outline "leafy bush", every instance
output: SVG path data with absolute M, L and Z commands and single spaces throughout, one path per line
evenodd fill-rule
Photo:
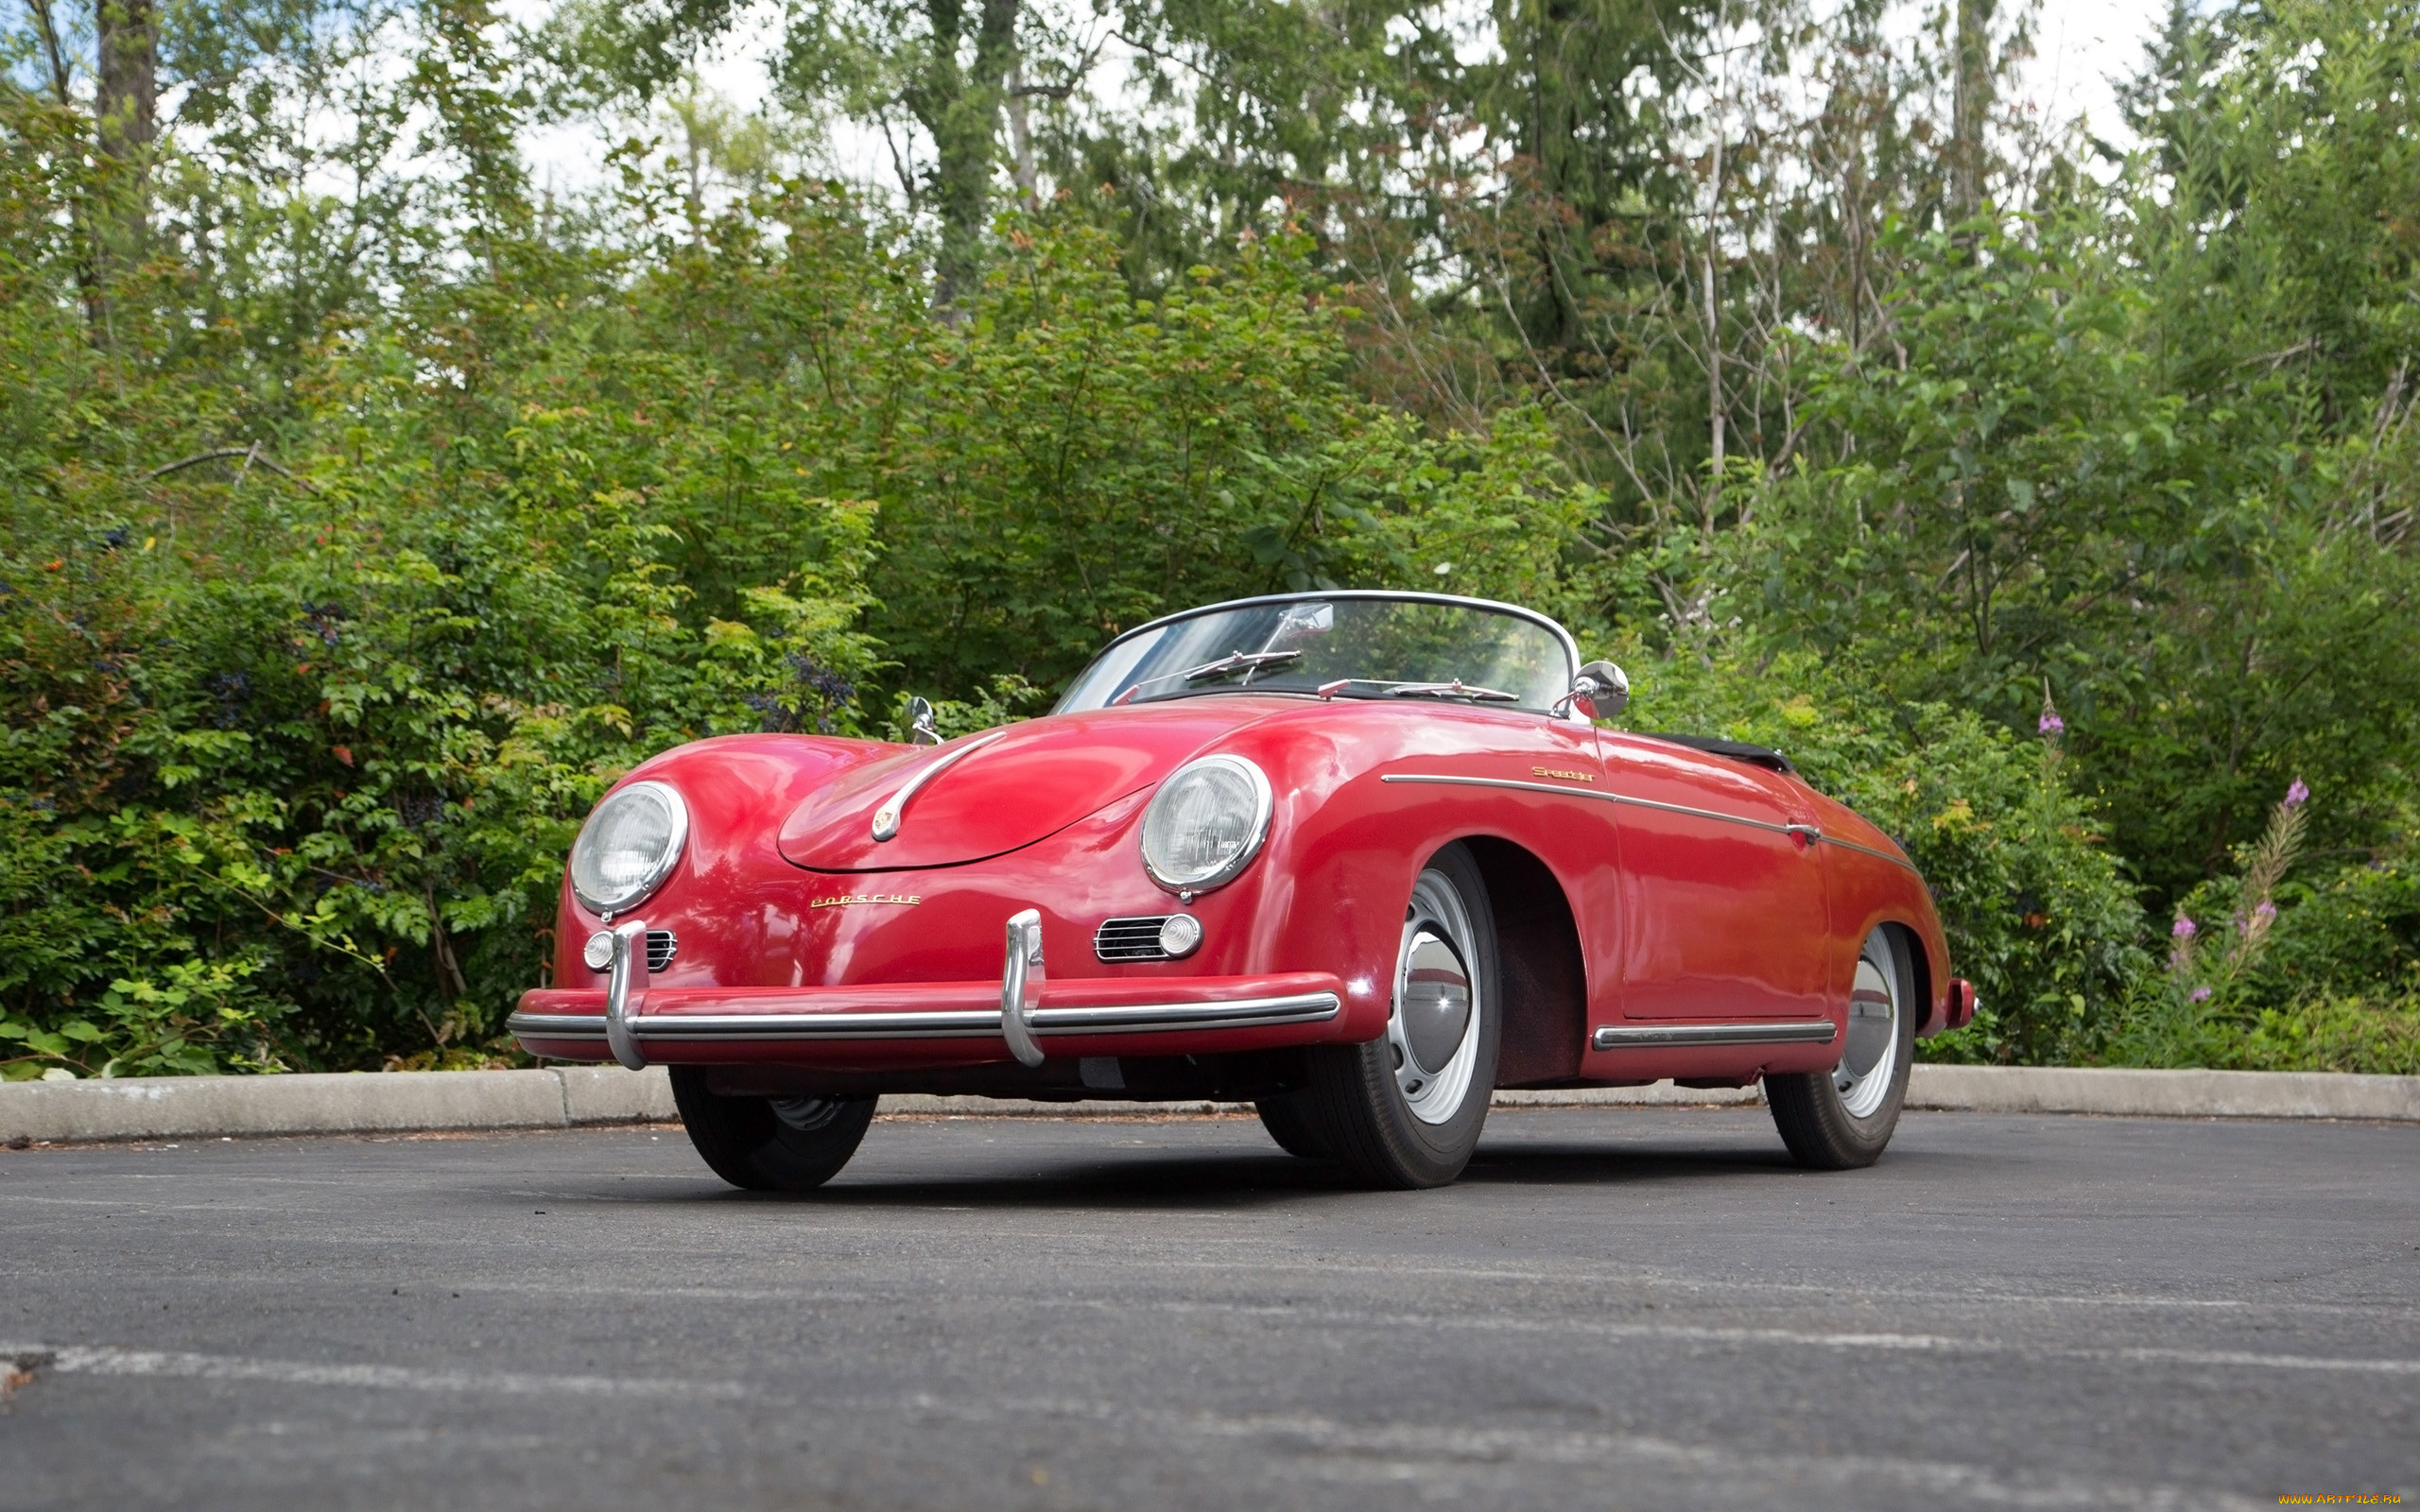
M 1099 237 L 1036 225 L 965 319 L 937 316 L 846 199 L 804 187 L 739 210 L 697 243 L 622 262 L 520 245 L 481 276 L 327 340 L 297 380 L 274 446 L 216 444 L 246 417 L 150 404 L 144 374 L 60 337 L 70 308 L 55 298 L 0 309 L 0 362 L 24 357 L 0 561 L 0 1072 L 7 1074 L 491 1064 L 516 1055 L 499 1029 L 518 992 L 543 981 L 563 855 L 586 810 L 615 777 L 661 747 L 717 732 L 756 729 L 903 734 L 903 683 L 932 694 L 951 732 L 1028 713 L 1114 629 L 1190 601 L 1294 582 L 1436 580 L 1439 564 L 1478 590 L 1546 597 L 1586 495 L 1561 479 L 1535 417 L 1508 412 L 1487 435 L 1435 438 L 1353 397 L 1340 380 L 1347 311 L 1326 305 L 1296 246 L 1275 245 L 1155 304 L 1129 293 Z M 187 352 L 163 318 L 149 374 L 238 357 Z
M 2030 742 L 1970 711 L 1922 703 L 1900 704 L 1876 693 L 1872 682 L 1799 652 L 1756 658 L 1732 651 L 1720 655 L 1633 656 L 1626 663 L 1636 693 L 1621 722 L 1630 729 L 1718 734 L 1781 748 L 1815 787 L 1848 804 L 1899 840 L 1931 885 L 1958 971 L 1976 983 L 1982 1005 L 1969 1028 L 1926 1043 L 1933 1058 L 2032 1063 L 2060 1059 L 2089 1040 L 2099 1022 L 2153 963 L 2140 946 L 2142 913 L 2099 833 L 2090 807 L 2068 788 L 2056 738 Z
M 324 468 L 318 497 L 269 511 L 289 532 L 254 576 L 221 576 L 197 560 L 164 571 L 136 545 L 63 545 L 60 569 L 0 599 L 0 672 L 15 719 L 0 750 L 0 831 L 11 862 L 0 875 L 0 1031 L 20 1048 L 9 1071 L 374 1065 L 393 1055 L 449 1064 L 483 1060 L 516 991 L 540 980 L 562 857 L 579 818 L 614 776 L 662 746 L 722 730 L 855 719 L 823 685 L 871 662 L 839 601 L 769 591 L 748 600 L 754 622 L 683 623 L 681 591 L 657 555 L 667 529 L 632 524 L 615 500 L 566 510 L 546 487 L 562 459 L 533 441 L 494 471 L 492 502 L 445 508 L 370 469 Z M 846 507 L 826 507 L 834 539 L 863 535 Z M 169 579 L 164 600 L 125 591 L 129 577 Z M 821 583 L 848 582 L 853 569 L 843 554 Z M 333 519 L 320 499 L 351 494 Z
M 2106 1063 L 2135 1065 L 2195 1064 L 2238 1069 L 2420 1072 L 2420 868 L 2407 852 L 2344 868 L 2309 882 L 2288 875 L 2299 854 L 2306 790 L 2298 782 L 2275 811 L 2268 833 L 2238 855 L 2239 874 L 2215 879 L 2191 892 L 2177 910 L 2167 970 L 2141 977 L 2090 1055 Z

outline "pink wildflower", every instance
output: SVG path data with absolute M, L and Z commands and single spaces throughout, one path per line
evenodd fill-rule
M 2301 779 L 2296 778 L 2290 784 L 2284 799 L 2284 807 L 2290 810 L 2296 808 L 2310 798 L 2309 790 Z
M 2273 921 L 2276 915 L 2276 909 L 2273 902 L 2263 901 L 2254 911 L 2256 919 L 2263 923 Z
M 2197 1004 L 2208 1000 L 2212 995 L 2212 989 L 2206 987 L 2195 988 L 2189 995 L 2189 1001 Z
M 2190 918 L 2180 914 L 2176 919 L 2172 927 L 2172 936 L 2179 940 L 2188 940 L 2194 937 L 2198 933 L 2197 925 Z
M 2064 721 L 2055 712 L 2046 710 L 2040 717 L 2037 728 L 2037 732 L 2046 737 L 2062 733 L 2065 728 Z

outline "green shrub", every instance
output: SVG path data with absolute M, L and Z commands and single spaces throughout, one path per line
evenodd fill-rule
M 2167 968 L 2140 978 L 2090 1057 L 2106 1064 L 2409 1073 L 2420 1070 L 2420 868 L 2407 852 L 2342 868 L 2310 881 L 2289 874 L 2299 857 L 2305 790 L 2299 782 L 2276 809 L 2263 840 L 2238 850 L 2238 874 L 2213 879 L 2191 891 L 2178 909 Z
M 1926 1043 L 1932 1058 L 2042 1064 L 2068 1055 L 2153 964 L 2139 943 L 2143 917 L 2086 804 L 2067 788 L 2056 742 L 2026 740 L 1973 713 L 1935 704 L 1897 704 L 1875 694 L 1872 683 L 1799 653 L 1756 660 L 1739 654 L 1655 656 L 1632 648 L 1626 664 L 1636 693 L 1621 722 L 1627 729 L 1717 734 L 1781 748 L 1816 788 L 1845 802 L 1899 840 L 1928 881 L 1948 938 L 1954 970 L 1977 984 L 1981 1006 L 1971 1027 Z
M 112 318 L 155 343 L 133 362 L 78 344 L 64 263 L 43 297 L 0 302 L 0 378 L 14 380 L 0 506 L 0 1075 L 475 1065 L 513 1058 L 500 1025 L 519 992 L 544 981 L 563 854 L 607 784 L 658 749 L 704 735 L 753 729 L 899 735 L 906 689 L 926 692 L 950 732 L 1028 714 L 1115 628 L 1193 601 L 1296 582 L 1416 580 L 1546 599 L 1587 496 L 1560 476 L 1535 415 L 1509 411 L 1485 434 L 1438 438 L 1354 397 L 1341 382 L 1346 321 L 1286 242 L 1152 304 L 1115 276 L 1112 245 L 1077 228 L 1034 227 L 964 319 L 936 316 L 888 240 L 842 198 L 804 186 L 739 209 L 694 243 L 627 258 L 515 244 L 460 284 L 424 286 L 394 315 L 330 334 L 268 416 L 177 407 L 176 396 L 243 391 L 241 352 L 182 349 L 176 323 L 129 291 Z

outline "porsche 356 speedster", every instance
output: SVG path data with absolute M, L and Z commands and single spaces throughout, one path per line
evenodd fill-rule
M 672 748 L 634 769 L 596 805 L 570 852 L 550 985 L 525 994 L 508 1027 L 537 1057 L 667 1066 L 680 1110 L 704 1161 L 738 1187 L 799 1191 L 825 1182 L 853 1156 L 884 1092 L 1252 1103 L 1279 1146 L 1380 1188 L 1448 1183 L 1470 1160 L 1495 1090 L 1634 1084 L 1763 1085 L 1783 1141 L 1804 1165 L 1836 1169 L 1873 1162 L 1895 1127 L 1916 1038 L 1965 1023 L 1975 993 L 1954 976 L 1927 885 L 1893 839 L 1805 782 L 1779 752 L 1716 739 L 1601 729 L 1629 696 L 1620 669 L 1581 661 L 1571 635 L 1549 618 L 1506 604 L 1412 593 L 1329 592 L 1233 601 L 1157 620 L 1114 639 L 1046 716 L 950 740 L 898 744 L 792 734 L 720 736 Z

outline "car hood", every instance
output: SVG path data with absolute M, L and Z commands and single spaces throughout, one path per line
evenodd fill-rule
M 839 775 L 789 814 L 777 841 L 783 857 L 803 868 L 833 872 L 881 871 L 961 865 L 1021 849 L 1154 783 L 1193 754 L 1226 733 L 1299 701 L 1221 694 L 1163 704 L 1048 716 L 929 747 L 893 747 Z M 901 815 L 898 833 L 887 842 L 872 838 L 873 820 L 885 802 L 921 773 L 942 762 L 951 763 L 919 788 Z

